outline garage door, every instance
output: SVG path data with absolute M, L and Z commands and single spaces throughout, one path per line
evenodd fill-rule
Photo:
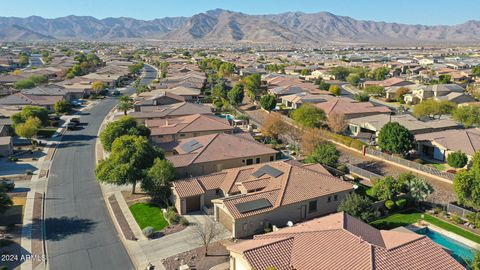
M 186 198 L 186 211 L 187 213 L 197 211 L 201 210 L 200 209 L 200 196 L 193 196 L 195 197 L 190 197 Z
M 219 208 L 217 208 L 218 212 L 218 221 L 224 225 L 229 231 L 232 231 L 232 218 L 226 213 L 221 209 Z

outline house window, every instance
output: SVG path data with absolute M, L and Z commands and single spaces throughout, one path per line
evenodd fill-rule
M 338 201 L 338 195 L 334 195 L 334 201 Z
M 180 134 L 180 137 L 185 137 L 186 134 Z
M 260 158 L 256 158 L 256 162 L 257 164 L 260 163 Z
M 317 210 L 317 202 L 316 200 L 314 201 L 310 201 L 309 204 L 309 213 L 316 212 Z
M 270 161 L 274 161 L 274 156 L 270 156 Z
M 331 202 L 331 196 L 329 196 L 327 200 L 328 203 Z
M 246 165 L 252 165 L 253 163 L 253 159 L 247 159 L 246 161 Z
M 160 138 L 161 138 L 165 137 L 162 135 L 157 136 Z
M 220 189 L 217 188 L 215 191 L 215 193 L 216 195 L 220 195 Z

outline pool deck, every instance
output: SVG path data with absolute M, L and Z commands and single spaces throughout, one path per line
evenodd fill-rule
M 415 223 L 405 227 L 406 228 L 414 232 L 426 227 L 437 232 L 442 234 L 459 242 L 464 244 L 473 249 L 480 249 L 480 244 L 449 231 L 446 230 L 436 226 L 430 223 L 425 221 L 421 221 L 420 223 Z

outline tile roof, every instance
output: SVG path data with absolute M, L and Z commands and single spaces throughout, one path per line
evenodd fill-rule
M 253 240 L 249 240 L 227 247 L 232 252 L 242 254 L 251 267 L 255 269 L 264 269 L 272 266 L 278 269 L 299 270 L 322 269 L 383 269 L 387 270 L 414 269 L 436 269 L 440 270 L 455 269 L 465 269 L 439 246 L 425 236 L 409 232 L 388 231 L 378 230 L 363 222 L 345 213 L 341 212 L 302 223 L 273 232 L 267 234 L 255 236 Z
M 140 112 L 133 112 L 129 113 L 132 117 L 139 118 L 159 118 L 175 116 L 182 116 L 196 114 L 212 114 L 211 107 L 201 104 L 197 104 L 186 102 L 173 103 L 175 104 L 156 106 L 140 106 Z
M 194 114 L 192 115 L 188 115 L 165 119 L 154 119 L 145 121 L 146 126 L 151 129 L 151 135 L 158 135 L 175 134 L 185 132 L 217 131 L 230 131 L 234 129 L 229 123 L 226 119 L 214 116 L 215 115 L 208 115 Z
M 174 182 L 174 188 L 179 194 L 184 191 L 178 191 L 186 186 L 176 184 L 185 181 L 198 181 L 205 191 L 218 188 L 223 190 L 224 194 L 234 194 L 243 190 L 243 194 L 231 196 L 222 199 L 223 203 L 230 213 L 235 218 L 241 218 L 254 215 L 260 213 L 267 212 L 279 207 L 297 202 L 304 201 L 343 191 L 353 190 L 352 185 L 337 178 L 329 174 L 325 169 L 321 169 L 316 166 L 305 165 L 300 163 L 294 163 L 286 161 L 278 161 L 269 163 L 257 164 L 243 167 L 224 170 L 218 173 L 182 180 L 178 180 Z M 271 203 L 271 207 L 245 213 L 240 213 L 236 207 L 237 204 L 258 200 L 259 199 L 266 199 Z M 282 174 L 274 176 L 267 174 L 255 177 L 254 173 L 265 165 L 267 165 L 282 172 Z
M 431 141 L 431 142 L 439 145 L 448 150 L 457 151 L 462 151 L 468 155 L 473 156 L 476 152 L 480 150 L 480 130 L 476 128 L 469 129 L 462 129 L 448 130 L 415 135 L 415 139 L 418 141 Z
M 329 115 L 333 113 L 346 115 L 350 115 L 366 113 L 391 113 L 391 111 L 388 107 L 384 106 L 376 106 L 369 102 L 357 102 L 353 100 L 349 99 L 342 98 L 338 98 L 338 99 L 321 103 L 314 104 L 315 106 L 325 111 L 326 114 Z

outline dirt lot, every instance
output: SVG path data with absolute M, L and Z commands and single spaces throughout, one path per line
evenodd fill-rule
M 171 270 L 178 269 L 182 265 L 186 264 L 199 270 L 207 270 L 216 265 L 230 261 L 229 260 L 229 254 L 226 248 L 226 246 L 233 244 L 230 240 L 223 240 L 218 242 L 211 244 L 208 250 L 208 256 L 205 256 L 205 249 L 202 247 L 170 257 L 164 260 L 163 264 L 166 269 Z

